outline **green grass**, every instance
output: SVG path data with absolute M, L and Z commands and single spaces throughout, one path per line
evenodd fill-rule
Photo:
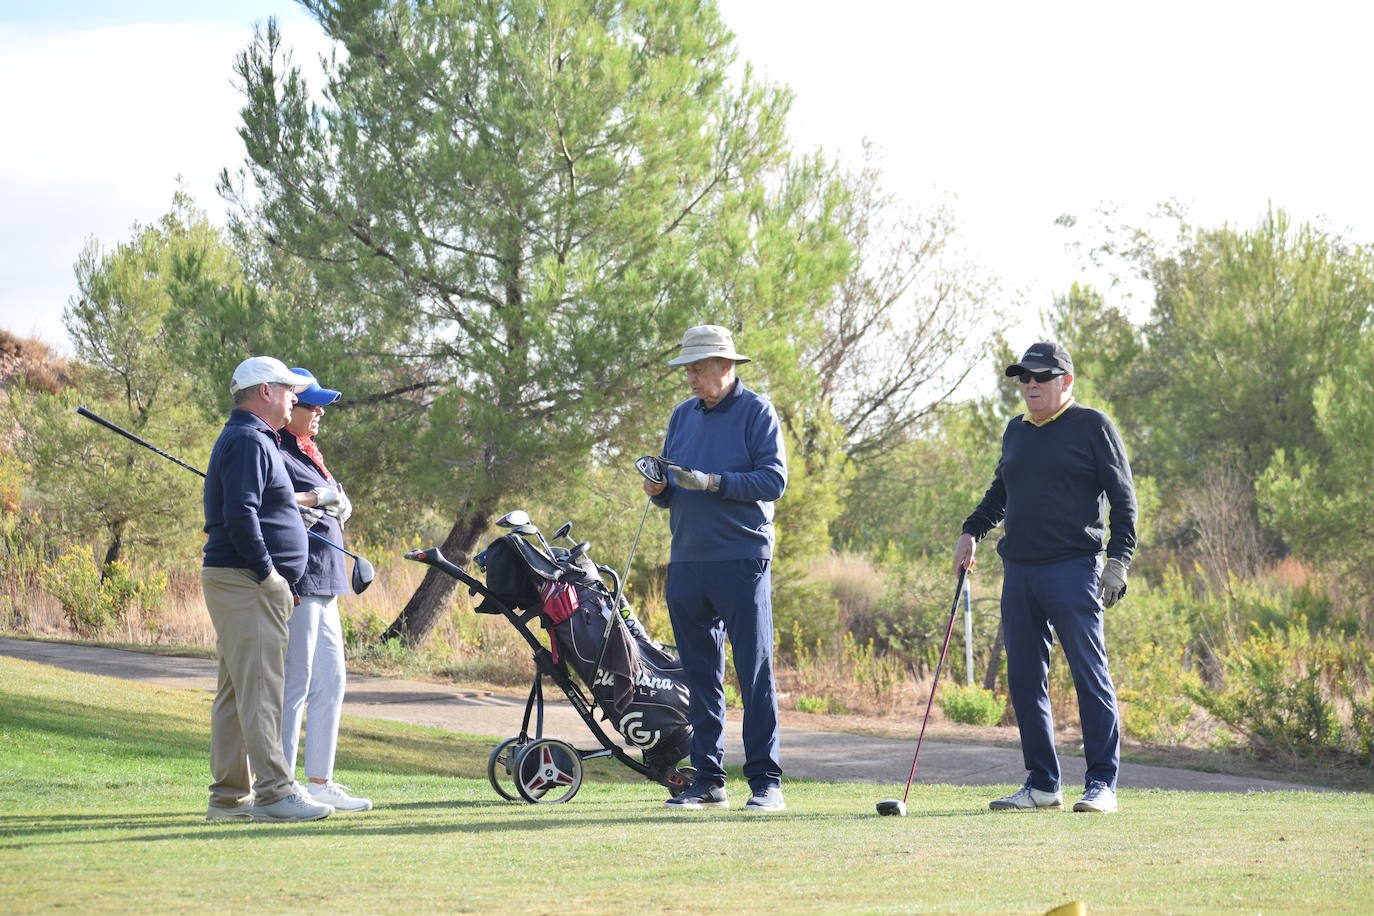
M 1123 790 L 1119 815 L 990 814 L 988 788 L 913 787 L 908 818 L 878 818 L 872 806 L 901 787 L 793 782 L 786 786 L 790 811 L 776 816 L 664 810 L 662 791 L 626 770 L 599 761 L 578 796 L 566 806 L 531 806 L 499 801 L 483 777 L 490 741 L 371 720 L 346 719 L 338 777 L 378 803 L 374 812 L 302 825 L 204 823 L 209 698 L 202 692 L 166 690 L 0 658 L 0 912 L 337 911 L 353 913 L 852 912 L 960 912 L 1039 913 L 1071 899 L 1085 900 L 1089 912 L 1339 912 L 1363 909 L 1374 896 L 1374 803 L 1368 795 L 1289 793 L 1233 795 Z M 738 774 L 730 787 L 740 801 Z

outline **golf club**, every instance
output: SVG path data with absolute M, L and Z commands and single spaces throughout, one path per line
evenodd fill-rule
M 496 520 L 495 524 L 501 527 L 511 528 L 514 533 L 524 536 L 533 536 L 537 538 L 548 556 L 553 557 L 552 548 L 537 526 L 533 525 L 527 512 L 523 510 L 514 510 Z
M 306 528 L 306 534 L 356 560 L 350 584 L 355 594 L 361 594 L 371 585 L 376 572 L 368 560 L 321 535 Z M 205 472 L 156 447 L 134 434 L 103 418 L 83 406 L 78 406 L 77 413 L 144 447 L 203 478 L 207 477 Z
M 960 567 L 946 633 L 932 683 L 929 697 L 910 772 L 902 799 L 892 799 L 879 802 L 876 806 L 877 814 L 885 816 L 906 816 L 906 802 L 916 771 L 919 754 L 933 702 L 938 686 L 940 675 L 947 652 L 967 572 L 966 568 Z
M 599 679 L 612 627 L 619 616 L 619 610 L 625 585 L 627 581 L 631 566 L 653 498 L 649 496 L 646 500 L 622 575 L 612 575 L 615 585 L 611 605 L 611 611 L 607 619 L 597 660 L 594 677 Z M 636 460 L 635 467 L 648 481 L 655 483 L 663 483 L 665 479 L 660 466 L 661 459 L 653 456 L 644 456 Z

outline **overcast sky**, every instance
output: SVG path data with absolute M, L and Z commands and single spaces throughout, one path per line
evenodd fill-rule
M 1080 275 L 1053 220 L 1064 212 L 1087 216 L 1104 200 L 1138 216 L 1169 197 L 1184 201 L 1198 223 L 1252 225 L 1271 201 L 1304 220 L 1323 220 L 1359 241 L 1374 241 L 1374 187 L 1365 173 L 1371 142 L 1368 97 L 1373 84 L 1374 5 L 1324 2 L 982 3 L 804 0 L 725 0 L 720 4 L 745 59 L 797 92 L 791 128 L 798 144 L 854 158 L 865 136 L 878 145 L 891 187 L 915 208 L 951 198 L 966 247 L 1020 308 L 1020 332 L 1034 335 L 1038 312 Z M 9 0 L 0 9 L 0 101 L 5 117 L 0 153 L 0 326 L 66 347 L 60 315 L 74 289 L 71 266 L 88 235 L 110 246 L 167 210 L 179 174 L 198 203 L 218 219 L 224 209 L 213 189 L 218 170 L 241 161 L 231 59 L 249 41 L 252 23 L 275 14 L 303 60 L 321 47 L 317 29 L 288 0 Z

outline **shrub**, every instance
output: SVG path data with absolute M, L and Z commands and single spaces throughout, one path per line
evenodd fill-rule
M 105 566 L 102 573 L 86 548 L 72 547 L 63 553 L 54 564 L 40 572 L 41 586 L 58 600 L 64 617 L 74 631 L 83 636 L 95 635 L 115 625 L 133 619 L 138 610 L 156 631 L 158 614 L 164 604 L 167 581 L 165 573 L 157 573 L 145 579 L 135 579 L 126 564 L 116 561 Z
M 843 705 L 828 697 L 818 697 L 799 695 L 795 701 L 795 707 L 798 711 L 810 714 L 841 714 L 845 711 Z
M 40 575 L 42 587 L 56 598 L 62 610 L 63 616 L 74 631 L 83 636 L 92 635 L 112 622 L 113 603 L 108 595 L 102 592 L 99 571 L 86 548 L 72 547 L 63 553 L 52 566 L 42 571 Z
M 951 684 L 938 694 L 938 702 L 942 711 L 947 719 L 964 724 L 990 726 L 998 724 L 1005 713 L 1006 705 L 1005 699 L 992 692 L 973 685 Z
M 1200 678 L 1186 667 L 1184 649 L 1167 650 L 1155 644 L 1148 644 L 1121 657 L 1113 666 L 1121 709 L 1122 726 L 1125 733 L 1141 741 L 1159 744 L 1177 744 L 1186 736 L 1187 728 L 1198 708 L 1188 698 L 1188 691 L 1201 688 Z
M 1254 628 L 1253 634 L 1220 657 L 1224 684 L 1213 691 L 1197 685 L 1186 691 L 1193 700 L 1226 725 L 1247 739 L 1254 751 L 1264 754 L 1285 753 L 1301 757 L 1345 753 L 1368 762 L 1368 698 L 1353 697 L 1355 683 L 1368 684 L 1374 658 L 1369 647 L 1327 635 L 1312 635 L 1306 619 L 1301 617 L 1284 627 Z M 1348 730 L 1341 721 L 1341 707 L 1349 708 L 1352 722 Z

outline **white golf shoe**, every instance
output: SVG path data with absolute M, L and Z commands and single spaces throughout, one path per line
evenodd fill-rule
M 1024 811 L 1046 809 L 1062 809 L 1063 803 L 1062 792 L 1048 792 L 1036 789 L 1028 782 L 1012 795 L 989 802 L 989 808 L 993 810 L 1017 810 Z
M 366 811 L 371 809 L 372 803 L 369 799 L 352 796 L 348 787 L 330 780 L 325 783 L 307 783 L 307 790 L 312 798 L 317 802 L 332 806 L 336 813 L 349 813 Z
M 1114 790 L 1104 782 L 1098 781 L 1092 781 L 1088 786 L 1080 800 L 1074 804 L 1073 811 L 1078 812 L 1111 813 L 1117 811 L 1117 800 Z
M 255 821 L 297 822 L 319 820 L 333 814 L 335 809 L 330 805 L 312 800 L 298 784 L 290 793 L 268 804 L 255 804 L 251 815 Z

